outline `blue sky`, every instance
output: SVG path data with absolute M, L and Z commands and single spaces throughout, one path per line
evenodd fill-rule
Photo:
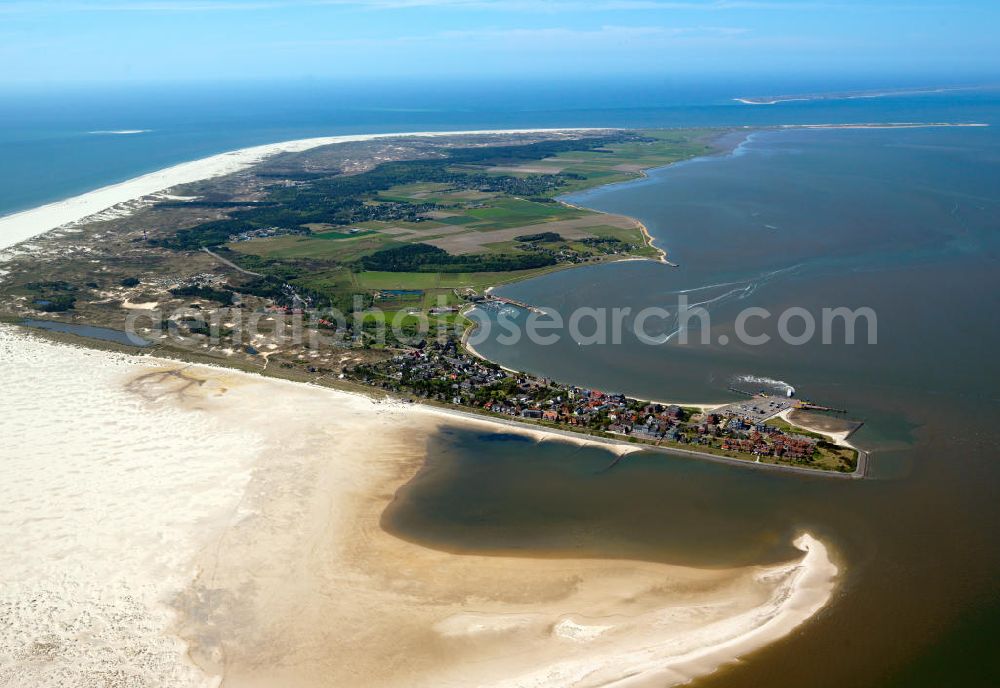
M 982 79 L 1000 74 L 1000 3 L 996 0 L 801 1 L 791 0 L 492 0 L 113 0 L 40 2 L 31 0 L 0 0 L 0 80 L 10 83 L 318 78 L 322 79 L 408 77 L 483 78 L 560 75 L 571 78 L 627 74 L 682 78 L 722 74 L 770 76 L 835 75 L 905 75 L 930 81 Z

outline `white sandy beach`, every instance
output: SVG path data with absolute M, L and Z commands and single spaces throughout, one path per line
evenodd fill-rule
M 259 442 L 247 428 L 225 427 L 210 418 L 168 405 L 151 406 L 123 388 L 123 379 L 143 362 L 126 356 L 41 343 L 4 326 L 0 330 L 0 378 L 4 385 L 4 410 L 0 420 L 0 572 L 0 685 L 11 687 L 126 685 L 161 686 L 209 686 L 214 684 L 186 660 L 186 646 L 168 631 L 174 619 L 165 602 L 195 576 L 194 556 L 228 520 L 237 517 L 236 507 L 250 477 L 250 461 Z
M 780 639 L 821 609 L 831 598 L 837 571 L 822 543 L 805 534 L 796 541 L 805 555 L 788 565 L 710 571 L 644 562 L 467 556 L 444 553 L 397 539 L 382 530 L 379 517 L 398 489 L 421 467 L 427 440 L 440 425 L 464 422 L 412 405 L 378 403 L 362 396 L 222 370 L 112 354 L 48 343 L 4 327 L 0 332 L 0 373 L 12 391 L 2 425 L 4 482 L 0 488 L 0 529 L 8 545 L 0 555 L 6 583 L 0 596 L 0 616 L 11 620 L 0 632 L 0 685 L 21 686 L 113 685 L 211 686 L 224 675 L 226 686 L 514 686 L 677 685 Z M 189 643 L 193 665 L 178 637 Z
M 277 686 L 516 686 L 677 685 L 706 674 L 792 632 L 830 601 L 838 571 L 823 544 L 804 533 L 796 542 L 804 556 L 786 565 L 710 571 L 645 562 L 469 556 L 446 553 L 399 540 L 382 530 L 379 518 L 396 493 L 422 466 L 429 437 L 442 425 L 468 423 L 495 429 L 488 421 L 462 420 L 413 405 L 377 403 L 365 397 L 240 373 L 54 344 L 0 325 L 0 378 L 5 386 L 5 411 L 0 417 L 0 572 L 0 686 L 217 686 L 259 688 Z M 252 148 L 178 166 L 59 203 L 0 219 L 0 248 L 171 186 L 241 169 L 273 153 L 373 136 L 319 138 Z M 575 441 L 546 432 L 502 427 L 547 441 Z
M 795 426 L 806 430 L 820 434 L 826 437 L 833 443 L 841 446 L 860 451 L 857 446 L 851 443 L 848 439 L 854 432 L 858 428 L 854 427 L 846 430 L 836 430 L 836 431 L 810 424 L 802 419 L 800 415 L 796 415 L 796 409 L 787 409 L 778 414 L 778 417 Z

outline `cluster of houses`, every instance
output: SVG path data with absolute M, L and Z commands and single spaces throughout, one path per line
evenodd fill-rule
M 387 389 L 481 410 L 494 414 L 618 435 L 658 444 L 671 443 L 707 447 L 755 456 L 772 456 L 795 460 L 809 460 L 816 450 L 816 440 L 805 436 L 788 434 L 760 419 L 731 413 L 731 406 L 704 413 L 677 405 L 643 402 L 619 394 L 559 384 L 547 379 L 509 371 L 465 353 L 450 339 L 442 342 L 433 341 L 420 348 L 401 353 L 383 362 L 360 365 L 350 371 L 350 377 Z
M 816 440 L 807 436 L 787 434 L 780 429 L 757 419 L 713 411 L 705 413 L 693 412 L 674 406 L 655 405 L 648 405 L 638 414 L 625 413 L 624 421 L 611 425 L 608 430 L 650 441 L 662 441 L 715 447 L 724 451 L 730 451 L 759 456 L 772 456 L 798 460 L 807 460 L 813 456 L 816 450 Z
M 721 449 L 763 456 L 773 456 L 800 460 L 807 459 L 813 456 L 816 446 L 815 440 L 806 437 L 786 435 L 775 429 L 769 427 L 765 433 L 755 429 L 744 438 L 724 438 L 721 443 Z
M 420 396 L 458 404 L 468 405 L 478 390 L 487 389 L 510 378 L 510 374 L 499 367 L 461 352 L 453 338 L 442 341 L 432 340 L 425 342 L 418 348 L 408 350 L 380 363 L 359 365 L 350 371 L 351 376 L 367 383 L 390 390 L 414 393 Z
M 248 241 L 255 239 L 275 237 L 292 234 L 307 235 L 311 233 L 308 229 L 289 228 L 277 227 L 268 227 L 249 230 L 228 236 L 229 243 L 234 243 Z
M 633 406 L 639 403 L 620 394 L 612 394 L 573 386 L 565 387 L 555 385 L 546 379 L 536 380 L 529 378 L 518 387 L 521 393 L 509 401 L 503 400 L 486 402 L 483 406 L 487 411 L 576 426 L 585 426 L 614 431 L 615 423 L 625 423 L 636 414 Z
M 713 412 L 705 415 L 704 419 L 698 427 L 698 432 L 705 436 L 719 437 L 719 445 L 723 450 L 734 451 L 761 456 L 773 456 L 791 459 L 807 459 L 813 456 L 816 449 L 816 440 L 807 436 L 786 434 L 778 428 L 747 417 L 732 416 Z

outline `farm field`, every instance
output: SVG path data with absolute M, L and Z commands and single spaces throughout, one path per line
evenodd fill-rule
M 451 304 L 460 300 L 454 290 L 469 288 L 481 291 L 487 287 L 521 279 L 575 264 L 632 257 L 658 258 L 661 254 L 647 242 L 638 223 L 631 218 L 588 211 L 559 202 L 558 195 L 598 185 L 631 179 L 647 169 L 708 152 L 709 131 L 691 130 L 683 131 L 643 131 L 631 139 L 595 147 L 586 145 L 536 157 L 520 155 L 517 160 L 499 162 L 484 154 L 482 163 L 458 163 L 446 165 L 447 174 L 459 174 L 458 183 L 408 178 L 364 196 L 365 205 L 378 209 L 394 204 L 418 210 L 404 218 L 363 220 L 345 226 L 327 223 L 308 223 L 309 234 L 290 234 L 227 244 L 230 251 L 267 262 L 309 266 L 294 283 L 343 299 L 349 293 L 362 293 L 385 305 L 385 291 L 408 290 L 421 292 L 408 298 L 407 307 L 429 308 L 443 300 Z M 447 259 L 440 269 L 422 263 L 417 270 L 364 268 L 364 260 L 382 252 L 403 249 L 408 246 L 439 250 Z M 518 194 L 523 181 L 529 182 L 530 195 Z M 470 189 L 469 177 L 485 181 Z M 500 269 L 475 269 L 479 265 L 498 265 Z M 427 176 L 440 176 L 439 168 Z

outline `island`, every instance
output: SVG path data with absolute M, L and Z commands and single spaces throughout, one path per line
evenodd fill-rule
M 621 260 L 652 260 L 674 266 L 637 219 L 588 210 L 559 200 L 566 193 L 636 178 L 648 169 L 719 151 L 717 141 L 729 131 L 699 130 L 577 130 L 381 137 L 282 153 L 231 174 L 189 183 L 128 201 L 20 245 L 7 256 L 0 288 L 0 320 L 34 328 L 53 337 L 83 337 L 89 346 L 152 351 L 161 357 L 229 366 L 286 378 L 427 403 L 510 422 L 537 424 L 603 441 L 758 466 L 856 477 L 864 474 L 864 454 L 845 442 L 845 432 L 811 430 L 793 414 L 817 406 L 796 399 L 759 395 L 740 403 L 696 406 L 637 399 L 508 370 L 482 358 L 466 344 L 469 309 L 490 302 L 533 308 L 492 294 L 493 287 L 576 266 Z
M 841 91 L 767 96 L 745 97 L 735 97 L 734 101 L 748 105 L 773 105 L 788 102 L 811 101 L 847 100 L 934 94 L 975 89 L 975 87 L 952 87 L 908 88 L 863 90 Z

